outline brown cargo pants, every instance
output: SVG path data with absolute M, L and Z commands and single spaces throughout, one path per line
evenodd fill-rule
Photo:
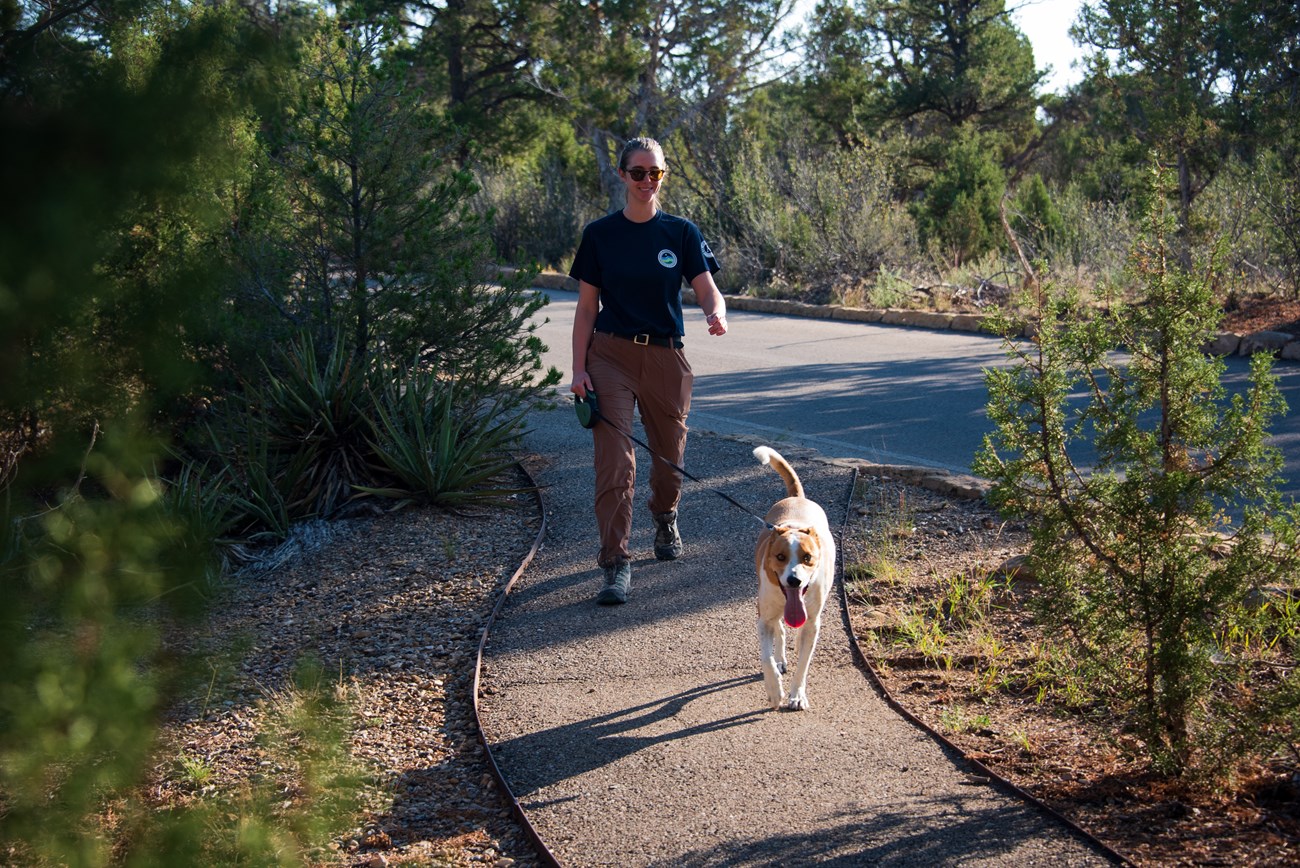
M 682 349 L 651 345 L 640 345 L 627 339 L 597 332 L 593 334 L 587 355 L 587 370 L 599 400 L 600 413 L 623 431 L 632 432 L 634 406 L 639 406 L 648 446 L 657 454 L 683 467 L 693 375 Z M 594 444 L 595 486 L 595 510 L 600 536 L 599 566 L 604 567 L 631 560 L 629 548 L 636 472 L 635 444 L 623 433 L 603 421 L 592 428 Z M 662 461 L 651 460 L 649 509 L 653 513 L 664 513 L 676 510 L 682 487 L 682 476 Z

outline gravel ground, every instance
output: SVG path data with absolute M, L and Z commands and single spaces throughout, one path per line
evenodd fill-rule
M 520 508 L 470 516 L 420 509 L 303 528 L 282 554 L 283 566 L 239 581 L 217 605 L 209 630 L 178 640 L 199 650 L 211 671 L 200 673 L 189 701 L 174 709 L 165 724 L 148 798 L 156 805 L 232 804 L 231 812 L 247 811 L 248 793 L 261 793 L 281 814 L 310 808 L 310 794 L 295 752 L 275 748 L 286 712 L 292 712 L 294 673 L 304 659 L 317 661 L 328 689 L 351 709 L 351 752 L 359 782 L 353 794 L 364 808 L 357 826 L 340 832 L 314 855 L 320 862 L 358 866 L 409 864 L 527 866 L 539 863 L 495 781 L 477 735 L 471 695 L 475 657 L 483 627 L 504 584 L 524 560 L 540 527 L 532 496 L 522 498 Z
M 888 708 L 853 661 L 841 606 L 829 604 L 808 688 L 813 710 L 802 714 L 766 711 L 757 664 L 751 548 L 759 527 L 752 518 L 690 481 L 680 509 L 687 554 L 676 563 L 655 562 L 643 493 L 638 502 L 632 601 L 609 609 L 591 602 L 601 577 L 596 565 L 589 436 L 563 407 L 535 415 L 530 468 L 545 489 L 548 529 L 544 546 L 509 598 L 486 643 L 480 713 L 492 754 L 543 840 L 565 865 L 766 865 L 823 862 L 846 864 L 1103 865 L 1106 859 L 1047 816 L 978 776 L 957 756 Z M 752 457 L 750 444 L 693 431 L 688 447 L 688 469 L 760 512 L 784 494 L 780 479 Z M 786 448 L 810 495 L 822 503 L 837 526 L 847 510 L 851 472 Z M 649 462 L 640 460 L 641 492 Z

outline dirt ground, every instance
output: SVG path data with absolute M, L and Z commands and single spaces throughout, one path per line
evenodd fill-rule
M 355 805 L 356 815 L 341 812 L 327 841 L 302 840 L 312 864 L 378 867 L 388 865 L 537 865 L 537 857 L 498 785 L 479 740 L 471 696 L 479 636 L 506 582 L 527 556 L 540 527 L 541 515 L 531 494 L 510 509 L 472 510 L 467 516 L 425 508 L 337 521 L 314 537 L 302 533 L 284 547 L 278 567 L 242 577 L 216 605 L 209 627 L 199 635 L 175 637 L 208 667 L 166 718 L 146 799 L 157 808 L 198 805 L 236 816 L 253 813 L 259 799 L 289 828 L 292 815 L 319 809 L 319 796 L 305 774 L 303 751 L 285 747 L 282 736 L 303 737 L 284 725 L 304 691 L 298 687 L 303 660 L 317 662 L 325 689 L 348 710 L 346 767 L 335 800 Z
M 1283 332 L 1300 335 L 1300 300 L 1277 296 L 1244 299 L 1234 304 L 1225 314 L 1221 326 L 1223 330 L 1244 334 L 1267 330 Z

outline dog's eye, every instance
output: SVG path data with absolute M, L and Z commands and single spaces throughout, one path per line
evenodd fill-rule
M 810 553 L 805 552 L 802 556 L 802 564 L 808 565 L 812 563 L 813 559 Z
M 776 556 L 776 560 L 781 563 L 785 563 L 787 559 L 786 553 L 778 553 Z

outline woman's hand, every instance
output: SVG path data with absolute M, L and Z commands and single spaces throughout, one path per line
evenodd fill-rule
M 696 302 L 705 311 L 713 311 L 706 314 L 709 334 L 719 336 L 726 334 L 728 330 L 725 301 L 710 272 L 706 270 L 691 280 L 690 284 L 696 295 Z
M 582 398 L 586 397 L 588 391 L 594 391 L 591 380 L 586 372 L 576 373 L 569 388 L 571 392 Z

